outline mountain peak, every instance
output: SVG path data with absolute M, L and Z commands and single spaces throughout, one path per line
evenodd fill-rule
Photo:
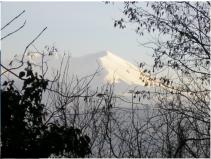
M 118 83 L 124 82 L 130 85 L 144 85 L 145 83 L 141 80 L 140 79 L 140 73 L 142 70 L 136 66 L 124 59 L 109 50 L 105 50 L 103 51 L 102 51 L 90 54 L 86 54 L 85 56 L 76 57 L 72 57 L 70 61 L 71 68 L 70 73 L 73 74 L 80 76 L 85 76 L 91 74 L 95 71 L 100 67 L 104 71 L 99 74 L 100 78 L 104 80 L 103 81 Z M 47 60 L 50 68 L 52 68 L 52 70 L 56 70 L 56 66 L 55 64 L 62 59 L 59 55 L 58 58 L 54 56 Z M 28 54 L 28 55 L 31 60 L 31 61 L 40 62 L 40 61 L 36 54 Z M 142 78 L 145 79 L 145 77 Z
M 91 55 L 98 55 L 98 57 L 101 57 L 109 55 L 116 55 L 114 53 L 108 50 L 103 50 L 105 51 L 101 51 L 93 54 Z
M 112 58 L 118 58 L 124 60 L 116 54 L 110 51 L 111 50 L 105 50 L 107 51 L 103 51 L 100 53 L 101 57 L 105 57 L 106 56 Z
M 111 52 L 112 51 L 106 50 L 106 52 L 105 50 L 106 54 L 115 54 Z

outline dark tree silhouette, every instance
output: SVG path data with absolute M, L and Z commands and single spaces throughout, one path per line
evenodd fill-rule
M 52 155 L 58 156 L 85 157 L 85 155 L 89 154 L 90 152 L 89 144 L 90 140 L 87 135 L 83 135 L 80 129 L 75 128 L 71 126 L 65 126 L 61 124 L 58 120 L 46 123 L 46 119 L 49 115 L 44 104 L 42 104 L 42 95 L 46 88 L 48 84 L 48 80 L 45 80 L 42 76 L 38 76 L 37 73 L 34 74 L 30 63 L 28 63 L 28 67 L 23 71 L 19 72 L 19 77 L 24 80 L 22 89 L 20 92 L 14 88 L 14 81 L 5 81 L 3 84 L 3 89 L 1 90 L 2 106 L 2 148 L 1 157 L 42 157 L 46 158 Z
M 157 93 L 157 106 L 159 107 L 160 119 L 165 119 L 161 122 L 160 127 L 166 127 L 159 132 L 163 134 L 167 131 L 167 135 L 163 135 L 163 139 L 166 144 L 172 146 L 171 151 L 167 145 L 168 157 L 210 157 L 210 106 L 210 47 L 210 2 L 147 2 L 143 3 L 135 2 L 124 2 L 123 16 L 114 22 L 114 26 L 123 29 L 130 25 L 134 26 L 137 34 L 141 37 L 146 34 L 153 36 L 153 40 L 149 41 L 144 41 L 141 45 L 151 48 L 154 52 L 153 56 L 154 64 L 150 71 L 143 71 L 149 73 L 148 79 L 160 86 L 155 92 L 155 99 Z M 172 137 L 174 133 L 177 137 L 177 141 Z M 170 116 L 174 114 L 175 119 Z M 142 63 L 139 67 L 143 68 Z
M 31 65 L 36 66 L 28 62 L 26 70 L 16 75 L 14 70 L 21 69 L 26 63 L 24 59 L 28 49 L 46 28 L 27 46 L 20 61 L 20 66 L 8 68 L 1 64 L 4 69 L 3 76 L 7 71 L 23 81 L 22 91 L 17 91 L 13 81 L 5 81 L 1 90 L 2 100 L 2 146 L 1 157 L 47 157 L 51 156 L 62 157 L 84 157 L 89 154 L 93 157 L 139 157 L 143 158 L 156 157 L 210 157 L 210 109 L 209 105 L 210 97 L 209 81 L 210 77 L 209 67 L 210 63 L 210 39 L 209 34 L 210 25 L 209 10 L 210 2 L 160 2 L 146 3 L 147 7 L 143 7 L 144 3 L 126 2 L 123 12 L 127 16 L 115 21 L 114 25 L 123 28 L 130 24 L 135 24 L 137 34 L 142 35 L 148 33 L 159 36 L 147 45 L 154 50 L 154 67 L 150 70 L 145 69 L 144 63 L 140 64 L 142 76 L 146 75 L 146 86 L 151 85 L 150 80 L 157 89 L 152 91 L 135 89 L 130 91 L 131 101 L 115 94 L 112 86 L 108 86 L 99 91 L 92 91 L 89 85 L 94 75 L 89 78 L 85 77 L 81 79 L 71 79 L 68 73 L 70 63 L 69 58 L 63 57 L 67 62 L 62 61 L 60 71 L 51 82 L 44 78 L 48 68 L 44 69 L 45 63 L 44 57 L 53 53 L 48 47 L 47 52 L 36 50 L 42 57 L 41 76 L 33 73 Z M 154 77 L 155 73 L 165 69 L 169 70 L 170 75 Z M 51 103 L 43 104 L 42 98 L 46 94 Z M 172 74 L 176 75 L 177 81 L 172 81 Z M 120 103 L 126 105 L 131 107 L 121 107 Z M 49 107 L 53 109 L 49 112 Z
M 114 26 L 116 27 L 125 28 L 129 24 L 134 24 L 136 28 L 136 32 L 141 36 L 148 33 L 151 33 L 155 35 L 159 34 L 155 40 L 156 41 L 149 41 L 145 45 L 149 46 L 155 51 L 153 56 L 155 61 L 154 68 L 160 69 L 166 66 L 181 71 L 185 74 L 195 73 L 201 75 L 201 79 L 207 80 L 210 75 L 209 71 L 210 55 L 210 38 L 209 34 L 210 30 L 210 15 L 209 17 L 210 2 L 148 2 L 145 7 L 143 3 L 125 2 L 125 6 L 123 12 L 125 16 L 119 20 L 115 20 Z
M 21 91 L 16 87 L 13 80 L 8 80 L 3 82 L 1 89 L 1 157 L 24 158 L 39 157 L 46 158 L 51 156 L 62 157 L 84 157 L 92 152 L 89 145 L 91 139 L 78 128 L 64 124 L 59 120 L 52 117 L 48 107 L 42 101 L 45 91 L 48 90 L 53 91 L 48 88 L 49 80 L 44 77 L 48 69 L 44 70 L 44 64 L 43 59 L 46 55 L 42 54 L 41 76 L 33 72 L 31 62 L 25 62 L 25 56 L 28 49 L 42 34 L 47 28 L 46 26 L 25 48 L 21 60 L 18 60 L 20 66 L 9 68 L 1 63 L 1 67 L 5 70 L 1 74 L 1 76 L 8 72 L 18 79 L 23 81 L 23 85 Z M 13 23 L 17 19 L 25 13 L 25 10 L 24 10 L 1 28 L 1 31 L 5 29 Z M 8 33 L 0 39 L 2 40 L 9 37 L 23 28 L 26 24 L 26 20 L 22 25 L 13 31 Z M 14 70 L 19 71 L 23 66 L 27 66 L 24 71 L 20 71 L 18 76 Z M 52 53 L 52 50 L 49 50 L 48 54 Z M 12 65 L 12 60 L 9 64 Z

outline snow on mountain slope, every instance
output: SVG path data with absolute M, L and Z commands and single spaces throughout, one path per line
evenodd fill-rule
M 68 78 L 66 78 L 67 82 L 71 82 L 74 81 L 73 86 L 77 83 L 77 79 L 88 76 L 87 81 L 85 77 L 85 83 L 92 79 L 93 80 L 89 84 L 89 88 L 94 91 L 100 91 L 98 92 L 105 91 L 106 83 L 115 83 L 113 90 L 115 95 L 122 98 L 123 97 L 128 101 L 132 100 L 131 99 L 132 92 L 146 90 L 144 91 L 148 91 L 155 88 L 150 86 L 150 83 L 146 88 L 144 85 L 147 80 L 145 76 L 146 74 L 139 68 L 129 62 L 114 54 L 109 51 L 104 51 L 92 54 L 88 54 L 84 56 L 78 57 L 70 57 L 69 64 L 68 74 Z M 60 70 L 60 64 L 62 63 L 63 68 L 66 67 L 67 55 L 65 55 L 63 59 L 63 54 L 58 53 L 55 55 L 49 56 L 46 57 L 45 61 L 48 65 L 48 73 L 44 76 L 48 79 L 53 80 L 55 76 L 57 71 Z M 35 65 L 41 65 L 42 62 L 41 57 L 42 55 L 34 53 L 26 55 L 25 61 L 29 60 L 33 64 L 33 70 L 37 72 L 41 71 L 41 68 Z M 18 86 L 21 88 L 22 85 L 20 80 L 19 82 L 15 77 L 17 87 Z M 98 69 L 98 73 L 92 78 L 92 76 Z M 17 75 L 20 70 L 16 70 Z M 119 102 L 119 105 L 124 104 L 124 103 Z M 14 78 L 14 75 L 9 77 Z M 82 82 L 79 84 L 83 84 L 83 80 Z
M 105 56 L 101 57 L 100 60 L 100 61 L 104 69 L 108 72 L 105 78 L 106 78 L 106 80 L 110 82 L 114 81 L 116 83 L 122 81 L 130 85 L 132 84 L 143 85 L 145 84 L 139 79 L 140 75 L 140 71 L 137 67 L 108 51 L 107 51 Z
M 128 85 L 138 85 L 142 86 L 146 83 L 139 79 L 141 70 L 137 67 L 129 62 L 108 51 L 102 51 L 104 52 L 100 52 L 93 54 L 87 54 L 89 55 L 73 58 L 75 57 L 71 58 L 70 63 L 70 70 L 71 74 L 77 74 L 79 77 L 87 75 L 94 73 L 97 69 L 98 68 L 102 70 L 98 73 L 96 78 L 102 82 L 107 83 L 107 82 L 112 83 L 119 83 L 123 82 L 127 84 Z
M 92 54 L 88 54 L 84 56 L 78 57 L 71 57 L 69 63 L 69 68 L 68 72 L 70 77 L 74 75 L 78 77 L 80 80 L 80 78 L 85 76 L 90 75 L 96 72 L 96 70 L 100 70 L 95 76 L 92 83 L 94 83 L 95 86 L 99 86 L 103 84 L 110 83 L 115 83 L 121 87 L 124 85 L 124 87 L 139 86 L 144 86 L 145 84 L 144 79 L 145 81 L 145 76 L 141 75 L 142 70 L 129 62 L 109 51 L 104 51 Z M 47 78 L 53 78 L 53 72 L 55 76 L 56 71 L 60 69 L 60 64 L 61 62 L 64 66 L 67 59 L 67 54 L 65 57 L 62 62 L 62 60 L 63 54 L 58 53 L 51 56 L 47 57 L 46 61 L 48 64 L 48 69 Z M 41 59 L 41 55 L 37 53 L 37 54 L 33 52 L 32 54 L 28 53 L 26 59 L 33 63 L 37 65 L 41 65 L 42 61 Z M 33 69 L 36 70 L 36 68 Z

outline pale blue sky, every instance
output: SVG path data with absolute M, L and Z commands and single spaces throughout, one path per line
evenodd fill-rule
M 2 2 L 2 25 L 3 25 L 23 10 L 26 10 L 23 16 L 3 32 L 2 35 L 3 35 L 12 30 L 23 23 L 26 18 L 27 22 L 26 25 L 22 30 L 3 41 L 2 44 L 2 61 L 6 58 L 17 53 L 22 53 L 26 45 L 46 26 L 48 27 L 47 31 L 42 36 L 35 44 L 38 48 L 42 49 L 46 45 L 54 44 L 58 48 L 60 52 L 67 51 L 71 52 L 72 56 L 80 56 L 105 50 L 109 50 L 122 57 L 132 62 L 141 60 L 148 61 L 151 59 L 150 51 L 143 47 L 139 46 L 137 40 L 141 41 L 149 37 L 142 37 L 142 38 L 135 34 L 132 27 L 123 30 L 113 27 L 114 19 L 121 16 L 120 6 L 122 5 L 120 2 L 114 5 L 106 5 L 101 2 Z

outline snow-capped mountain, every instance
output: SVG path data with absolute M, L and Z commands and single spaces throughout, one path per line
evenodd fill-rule
M 91 54 L 84 56 L 76 58 L 72 58 L 71 61 L 70 68 L 71 66 L 71 72 L 80 75 L 88 75 L 94 73 L 94 71 L 98 69 L 98 68 L 102 71 L 100 71 L 98 76 L 101 76 L 103 82 L 116 83 L 124 82 L 125 83 L 129 85 L 144 85 L 144 83 L 139 79 L 140 75 L 140 69 L 134 65 L 112 53 L 109 51 L 103 51 L 105 52 L 100 52 L 95 54 Z
M 50 56 L 46 56 L 44 61 L 45 70 L 46 68 L 45 62 L 48 64 L 48 70 L 45 76 L 48 80 L 53 80 L 58 71 L 61 70 L 62 73 L 64 69 L 68 67 L 67 71 L 64 76 L 67 83 L 70 84 L 73 82 L 72 86 L 77 85 L 77 82 L 83 79 L 78 86 L 82 89 L 81 85 L 86 84 L 91 78 L 91 82 L 89 84 L 89 88 L 93 91 L 102 92 L 106 91 L 108 83 L 115 84 L 112 90 L 116 96 L 126 99 L 129 101 L 131 100 L 131 96 L 136 92 L 144 91 L 146 92 L 154 88 L 153 86 L 154 84 L 148 80 L 147 75 L 142 69 L 129 62 L 109 51 L 100 52 L 79 57 L 70 57 L 68 61 L 68 55 L 58 53 Z M 26 54 L 25 61 L 30 61 L 33 66 L 33 70 L 39 74 L 41 70 L 40 66 L 42 62 L 42 55 L 38 53 L 33 53 Z M 21 89 L 22 81 L 18 80 L 12 75 L 8 74 L 7 78 L 8 77 L 15 80 L 16 86 Z M 21 70 L 16 70 L 17 75 Z M 63 82 L 62 79 L 58 82 Z M 149 85 L 146 88 L 146 83 Z M 138 103 L 139 102 L 137 97 L 136 99 Z M 124 103 L 119 102 L 120 105 Z M 22 71 L 23 69 L 26 67 L 22 67 Z M 143 99 L 142 102 L 146 102 Z M 63 74 L 60 75 L 63 76 Z
M 115 88 L 116 92 L 127 92 L 135 88 L 142 89 L 140 88 L 147 89 L 143 86 L 147 84 L 152 86 L 152 82 L 148 81 L 146 73 L 140 68 L 131 63 L 116 55 L 110 51 L 103 51 L 78 57 L 69 57 L 68 65 L 69 63 L 68 74 L 70 80 L 73 76 L 81 79 L 82 77 L 91 76 L 96 72 L 97 72 L 94 77 L 90 85 L 98 88 L 105 84 L 110 83 L 115 83 Z M 47 78 L 52 78 L 60 68 L 61 62 L 63 70 L 66 66 L 68 55 L 61 54 L 57 53 L 50 56 L 49 55 L 45 61 L 48 63 L 48 69 Z M 27 57 L 30 62 L 41 65 L 41 54 L 32 53 L 27 55 Z
M 148 82 L 148 85 L 150 85 L 150 81 L 147 81 L 146 74 L 140 68 L 109 51 L 102 51 L 97 53 L 89 54 L 79 57 L 70 57 L 68 62 L 68 55 L 60 54 L 61 53 L 52 54 L 51 56 L 47 56 L 44 61 L 48 64 L 48 71 L 46 75 L 48 79 L 52 79 L 55 76 L 56 72 L 60 70 L 60 64 L 62 64 L 62 68 L 63 70 L 66 66 L 67 61 L 69 65 L 68 73 L 66 72 L 70 78 L 73 76 L 80 78 L 92 75 L 97 71 L 92 81 L 92 85 L 99 87 L 100 86 L 107 83 L 115 83 L 115 88 L 124 88 L 125 91 L 132 88 L 138 87 L 142 87 Z M 28 53 L 25 60 L 29 60 L 30 62 L 36 64 L 33 66 L 40 65 L 42 62 L 41 58 L 41 54 L 32 52 L 34 53 Z M 38 67 L 33 69 L 39 72 L 40 68 Z M 152 81 L 151 84 L 152 86 Z

